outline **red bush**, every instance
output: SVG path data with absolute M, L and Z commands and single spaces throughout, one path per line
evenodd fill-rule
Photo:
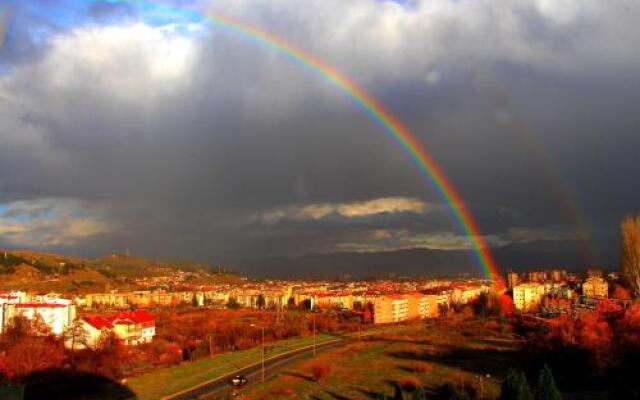
M 319 381 L 317 382 L 324 380 L 329 374 L 331 370 L 331 369 L 330 365 L 323 363 L 316 363 L 311 367 L 311 371 L 314 378 L 314 380 Z
M 402 378 L 399 383 L 401 387 L 405 390 L 411 391 L 415 390 L 419 387 L 421 386 L 421 382 L 418 378 L 411 376 L 407 376 L 409 377 Z
M 413 368 L 414 371 L 418 373 L 422 373 L 429 372 L 433 369 L 431 365 L 424 363 L 416 363 Z

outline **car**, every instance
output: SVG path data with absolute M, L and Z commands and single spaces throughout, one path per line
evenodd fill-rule
M 247 379 L 244 376 L 240 375 L 236 375 L 230 379 L 230 384 L 235 387 L 237 387 L 245 385 L 247 383 Z

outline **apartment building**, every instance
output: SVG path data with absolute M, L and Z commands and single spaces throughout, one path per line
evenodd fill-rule
M 379 324 L 394 323 L 404 321 L 408 319 L 408 299 L 406 296 L 398 295 L 385 295 L 377 298 L 374 303 L 374 324 Z
M 582 285 L 582 289 L 583 295 L 587 297 L 598 298 L 608 298 L 608 285 L 607 281 L 600 276 L 589 276 Z
M 65 330 L 76 318 L 76 309 L 74 304 L 59 302 L 61 303 L 8 303 L 0 304 L 0 334 L 5 330 L 13 318 L 20 316 L 31 320 L 38 318 L 56 335 L 61 335 Z
M 407 306 L 408 314 L 408 319 L 416 319 L 433 318 L 439 316 L 438 300 L 438 296 L 434 295 L 427 295 L 420 293 L 411 293 L 407 295 L 408 302 Z
M 546 293 L 546 286 L 535 282 L 530 282 L 517 285 L 513 288 L 513 300 L 515 309 L 522 312 L 531 311 L 539 306 L 543 297 Z

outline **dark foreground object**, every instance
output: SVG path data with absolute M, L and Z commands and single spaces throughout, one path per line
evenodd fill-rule
M 80 372 L 74 372 L 66 370 L 48 370 L 35 373 L 30 376 L 24 390 L 24 400 L 39 400 L 43 399 L 54 400 L 76 400 L 111 399 L 116 400 L 135 399 L 138 397 L 128 388 L 103 376 L 90 373 Z

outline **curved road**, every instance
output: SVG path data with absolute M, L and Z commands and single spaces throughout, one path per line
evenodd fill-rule
M 231 398 L 232 390 L 228 380 L 233 376 L 238 375 L 244 375 L 247 379 L 247 386 L 261 382 L 261 364 L 258 363 L 253 365 L 216 379 L 194 388 L 164 398 L 164 400 L 218 400 Z M 313 357 L 313 349 L 311 346 L 265 360 L 265 378 L 272 376 L 289 365 L 292 362 Z M 317 352 L 325 351 L 331 349 L 342 346 L 351 338 L 341 338 L 334 341 L 318 344 L 316 348 Z

